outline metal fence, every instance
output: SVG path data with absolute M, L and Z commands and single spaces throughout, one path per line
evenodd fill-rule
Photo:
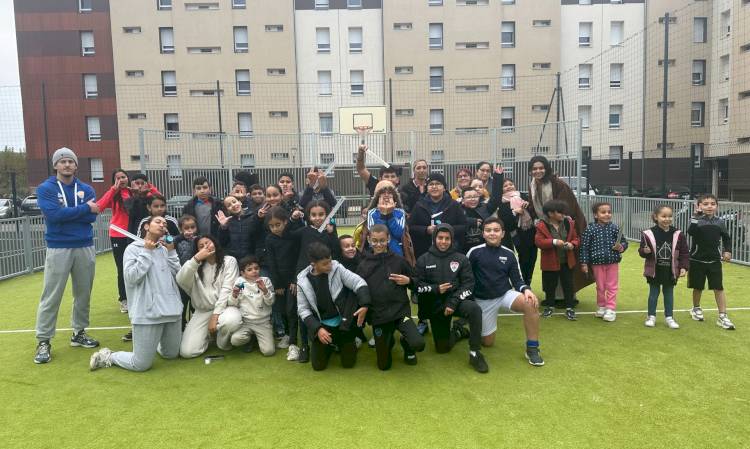
M 44 238 L 45 224 L 43 216 L 24 216 L 24 217 L 0 220 L 0 280 L 38 271 L 44 268 L 46 252 L 46 243 Z M 99 215 L 93 226 L 94 230 L 94 243 L 97 254 L 110 251 L 111 247 L 108 231 L 111 213 L 107 212 Z

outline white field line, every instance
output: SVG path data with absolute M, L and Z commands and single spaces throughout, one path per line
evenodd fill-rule
M 112 326 L 108 327 L 91 327 L 87 328 L 88 331 L 111 330 L 128 330 L 132 328 L 131 326 Z M 0 335 L 5 334 L 35 333 L 35 329 L 22 329 L 18 330 L 0 330 Z M 617 311 L 617 314 L 646 314 L 648 310 L 624 310 L 622 311 Z M 727 312 L 749 311 L 750 307 L 738 307 L 736 308 L 727 308 Z M 502 313 L 497 315 L 500 317 L 514 317 L 522 316 L 522 314 L 516 313 Z M 576 311 L 576 315 L 592 315 L 596 312 L 580 312 Z M 72 328 L 59 328 L 55 330 L 58 332 L 72 331 Z M 674 309 L 674 312 L 689 312 L 691 309 Z M 718 308 L 703 308 L 702 311 L 718 311 Z M 565 312 L 557 312 L 553 314 L 563 316 Z M 663 312 L 663 309 L 658 309 L 657 314 Z M 413 316 L 412 319 L 418 319 L 418 316 Z

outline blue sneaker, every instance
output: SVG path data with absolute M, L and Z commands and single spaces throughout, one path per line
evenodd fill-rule
M 99 342 L 96 340 L 88 336 L 85 332 L 85 330 L 82 330 L 77 333 L 74 333 L 70 341 L 70 346 L 75 347 L 94 348 L 99 346 Z
M 45 340 L 39 342 L 37 346 L 36 353 L 34 359 L 34 363 L 38 364 L 42 364 L 47 363 L 51 361 L 51 346 L 49 341 Z

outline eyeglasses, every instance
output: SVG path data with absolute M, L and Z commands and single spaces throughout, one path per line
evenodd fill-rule
M 431 182 L 426 186 L 431 187 L 435 187 L 442 186 L 442 183 L 438 182 Z

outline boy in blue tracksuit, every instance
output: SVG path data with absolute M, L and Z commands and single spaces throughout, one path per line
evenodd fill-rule
M 64 147 L 56 150 L 51 160 L 57 175 L 49 178 L 37 187 L 38 204 L 45 218 L 46 229 L 45 238 L 47 245 L 44 274 L 44 286 L 37 313 L 36 328 L 37 347 L 34 362 L 39 364 L 51 361 L 51 339 L 55 333 L 55 327 L 63 293 L 70 275 L 72 281 L 74 302 L 71 323 L 73 334 L 69 344 L 74 347 L 95 348 L 100 343 L 87 335 L 84 330 L 89 324 L 90 296 L 94 278 L 95 258 L 92 223 L 96 220 L 99 208 L 95 201 L 95 192 L 91 187 L 75 177 L 78 161 L 74 151 Z
M 475 279 L 474 298 L 482 310 L 482 345 L 488 347 L 494 344 L 497 327 L 497 317 L 500 310 L 523 314 L 524 325 L 527 339 L 526 350 L 526 358 L 532 366 L 543 366 L 544 362 L 539 352 L 539 328 L 538 299 L 523 279 L 518 262 L 513 251 L 501 245 L 504 234 L 502 221 L 493 217 L 483 223 L 483 236 L 486 243 L 471 248 L 467 255 L 471 264 Z

